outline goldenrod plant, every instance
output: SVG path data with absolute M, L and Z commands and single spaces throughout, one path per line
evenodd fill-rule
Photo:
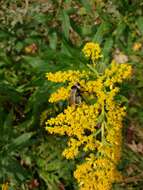
M 81 162 L 77 166 L 74 172 L 74 176 L 77 180 L 80 190 L 110 190 L 112 186 L 112 183 L 118 182 L 122 180 L 122 176 L 117 169 L 117 166 L 121 157 L 122 135 L 122 123 L 123 119 L 126 114 L 126 108 L 120 102 L 115 100 L 120 92 L 120 85 L 126 78 L 126 80 L 130 78 L 132 74 L 132 68 L 128 63 L 118 64 L 113 60 L 109 66 L 105 68 L 105 70 L 101 72 L 98 71 L 98 64 L 100 64 L 99 60 L 102 56 L 99 44 L 90 42 L 85 44 L 84 48 L 82 50 L 86 58 L 90 60 L 90 64 L 87 65 L 89 69 L 81 71 L 77 70 L 61 72 L 61 71 L 54 73 L 47 73 L 46 76 L 50 81 L 58 83 L 63 83 L 65 87 L 60 87 L 57 91 L 52 94 L 49 100 L 52 103 L 60 101 L 67 101 L 67 106 L 63 111 L 55 117 L 51 118 L 46 121 L 46 130 L 51 134 L 55 134 L 64 136 L 68 136 L 67 148 L 63 151 L 63 155 L 68 159 L 80 158 Z M 72 94 L 73 101 L 72 104 L 69 103 Z

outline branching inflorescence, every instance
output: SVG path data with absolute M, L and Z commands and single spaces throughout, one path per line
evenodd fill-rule
M 60 71 L 55 73 L 47 73 L 46 75 L 49 80 L 56 83 L 62 83 L 65 85 L 59 88 L 56 92 L 52 94 L 49 100 L 52 103 L 60 101 L 69 101 L 71 91 L 77 83 L 80 88 L 77 90 L 80 92 L 75 91 L 74 100 L 80 95 L 81 102 L 70 105 L 69 104 L 65 110 L 54 118 L 48 119 L 46 123 L 46 130 L 51 134 L 65 135 L 68 136 L 67 148 L 63 151 L 63 155 L 68 159 L 80 158 L 81 162 L 73 173 L 78 182 L 80 190 L 110 190 L 112 187 L 112 183 L 119 182 L 122 178 L 121 173 L 117 170 L 117 166 L 121 157 L 122 131 L 122 121 L 127 109 L 118 102 L 114 100 L 118 95 L 120 89 L 119 86 L 125 79 L 129 79 L 132 73 L 132 69 L 130 65 L 126 64 L 119 64 L 114 61 L 101 73 L 98 72 L 96 68 L 99 66 L 96 63 L 99 58 L 102 57 L 100 45 L 91 42 L 84 45 L 83 52 L 88 60 L 89 58 L 92 62 L 90 66 L 94 69 L 81 71 L 75 70 L 71 70 L 63 72 Z

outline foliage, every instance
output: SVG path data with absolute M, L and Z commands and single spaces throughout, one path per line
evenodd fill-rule
M 75 1 L 67 0 L 30 0 L 1 0 L 0 3 L 0 97 L 0 110 L 1 116 L 0 121 L 1 125 L 0 156 L 0 163 L 2 170 L 0 173 L 0 184 L 8 182 L 9 187 L 16 189 L 39 189 L 56 188 L 55 185 L 60 189 L 76 189 L 74 181 L 70 176 L 66 169 L 63 169 L 63 174 L 60 173 L 64 163 L 72 172 L 75 164 L 64 161 L 60 154 L 64 148 L 65 141 L 61 140 L 62 142 L 58 153 L 55 143 L 59 144 L 59 138 L 46 137 L 45 133 L 39 124 L 44 125 L 44 121 L 49 118 L 57 115 L 63 108 L 63 103 L 57 104 L 52 107 L 48 101 L 49 95 L 57 89 L 58 84 L 54 85 L 45 79 L 45 72 L 65 71 L 69 69 L 84 69 L 85 60 L 81 55 L 80 50 L 83 44 L 88 41 L 98 41 L 103 48 L 103 62 L 107 63 L 114 57 L 118 62 L 122 62 L 127 59 L 134 67 L 134 74 L 131 84 L 127 83 L 122 86 L 122 94 L 128 96 L 128 100 L 124 98 L 123 102 L 129 105 L 128 114 L 125 124 L 128 126 L 133 125 L 141 127 L 143 122 L 142 111 L 143 104 L 142 99 L 143 88 L 142 87 L 143 82 L 142 71 L 142 58 L 143 28 L 142 24 L 143 12 L 143 3 L 139 0 L 120 0 L 122 1 L 86 0 Z M 55 158 L 51 157 L 50 163 L 57 163 L 57 166 L 53 173 L 49 170 L 45 168 L 45 157 L 49 155 L 51 151 L 56 153 Z M 134 152 L 132 158 L 126 155 L 123 158 L 122 170 L 126 169 L 127 165 L 137 160 L 141 169 L 141 165 L 140 155 L 135 156 Z M 132 182 L 123 184 L 126 189 L 140 189 L 143 184 L 136 185 Z M 41 171 L 46 173 L 48 177 L 42 178 Z M 136 142 L 142 141 L 135 133 Z M 38 160 L 43 160 L 44 164 L 40 165 Z M 130 175 L 136 175 L 136 170 L 132 170 L 135 171 Z M 46 150 L 41 152 L 45 148 Z

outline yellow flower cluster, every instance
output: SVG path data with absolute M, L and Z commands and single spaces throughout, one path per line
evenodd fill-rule
M 66 88 L 62 87 L 60 88 L 55 92 L 52 94 L 49 100 L 49 102 L 53 103 L 56 102 L 60 101 L 61 100 L 65 100 L 69 98 L 70 90 L 70 88 Z
M 121 181 L 122 177 L 120 173 L 117 171 L 116 166 L 116 165 L 108 159 L 103 157 L 97 158 L 94 154 L 90 154 L 88 158 L 86 158 L 85 162 L 80 165 L 78 165 L 76 171 L 74 172 L 74 176 L 77 180 L 79 184 L 80 190 L 110 190 L 112 187 L 112 183 L 116 181 L 117 182 Z
M 63 155 L 68 159 L 74 159 L 76 156 L 85 160 L 78 165 L 74 175 L 78 182 L 80 190 L 110 190 L 112 187 L 112 183 L 121 180 L 121 175 L 117 169 L 117 165 L 121 157 L 122 129 L 122 121 L 125 114 L 125 108 L 115 101 L 115 97 L 119 92 L 118 84 L 122 83 L 124 79 L 129 79 L 132 73 L 132 69 L 130 65 L 126 64 L 118 64 L 113 61 L 109 67 L 105 70 L 103 74 L 93 78 L 93 74 L 85 72 L 76 71 L 58 72 L 53 74 L 51 73 L 47 74 L 48 79 L 54 82 L 66 82 L 65 87 L 62 87 L 50 97 L 50 102 L 53 102 L 63 100 L 68 100 L 72 85 L 78 82 L 82 90 L 81 95 L 82 100 L 80 104 L 68 106 L 65 110 L 54 118 L 48 119 L 46 123 L 46 129 L 50 134 L 65 135 L 69 136 L 67 147 L 63 152 Z M 96 50 L 92 46 L 92 50 Z
M 105 80 L 104 85 L 108 87 L 112 87 L 114 84 L 118 83 L 122 83 L 124 79 L 126 79 L 130 78 L 130 77 L 132 74 L 132 67 L 129 65 L 125 63 L 126 64 L 118 64 L 114 61 L 112 61 L 111 66 L 111 68 L 107 68 L 105 71 L 105 75 L 103 76 L 103 80 Z
M 126 64 L 119 64 L 114 61 L 113 60 L 109 68 L 106 69 L 104 74 L 97 79 L 98 80 L 88 81 L 86 84 L 86 89 L 91 93 L 97 92 L 103 90 L 103 88 L 108 87 L 113 87 L 114 84 L 118 83 L 118 84 L 123 82 L 124 79 L 129 79 L 132 74 L 132 67 L 128 64 L 124 63 Z
M 87 72 L 83 71 L 81 72 L 79 71 L 69 70 L 67 71 L 59 71 L 55 73 L 51 73 L 50 71 L 50 73 L 46 73 L 46 77 L 49 78 L 47 79 L 53 82 L 62 82 L 71 81 L 69 82 L 77 81 L 81 78 L 87 76 Z
M 84 145 L 84 151 L 93 150 L 97 149 L 96 148 L 94 133 L 96 133 L 97 129 L 97 120 L 99 112 L 98 110 L 99 108 L 98 104 L 90 105 L 88 105 L 84 103 L 80 104 L 77 108 L 73 106 L 68 106 L 68 108 L 64 110 L 64 113 L 59 114 L 56 118 L 52 118 L 47 121 L 46 124 L 48 132 L 52 134 L 53 133 L 55 134 L 66 135 L 70 136 L 68 144 L 69 148 L 66 149 L 63 154 L 68 159 L 74 158 L 78 153 L 79 148 Z
M 112 186 L 112 183 L 119 182 L 122 178 L 121 174 L 117 171 L 116 167 L 121 157 L 121 150 L 122 136 L 121 132 L 122 126 L 122 120 L 125 115 L 125 108 L 115 104 L 114 99 L 113 101 L 114 96 L 118 90 L 115 90 L 115 92 L 112 90 L 106 97 L 106 102 L 104 102 L 104 106 L 108 107 L 109 112 L 106 112 L 106 119 L 107 119 L 106 123 L 102 121 L 101 128 L 101 136 L 104 135 L 103 140 L 99 143 L 97 139 L 93 141 L 96 148 L 96 150 L 97 154 L 91 154 L 86 160 L 83 164 L 79 165 L 74 173 L 74 175 L 77 180 L 79 184 L 80 190 L 110 190 Z M 110 98 L 110 101 L 108 101 L 108 98 Z M 111 99 L 110 97 L 111 94 Z
M 59 82 L 61 83 L 68 82 L 68 86 L 66 87 L 62 87 L 57 90 L 57 91 L 52 94 L 49 100 L 49 102 L 51 102 L 52 103 L 57 102 L 61 100 L 66 100 L 68 99 L 70 95 L 71 87 L 76 83 L 81 82 L 79 81 L 83 78 L 88 78 L 88 72 L 86 71 L 81 71 L 83 72 L 77 71 L 67 70 L 69 71 L 62 71 L 64 72 L 59 71 L 55 73 L 47 73 L 46 76 L 49 81 L 57 83 Z M 82 80 L 83 82 L 85 81 L 83 80 Z
M 118 64 L 114 62 L 112 62 L 111 65 L 111 67 L 106 69 L 104 75 L 99 77 L 97 80 L 91 80 L 87 81 L 89 77 L 87 73 L 88 72 L 80 72 L 78 71 L 75 75 L 75 71 L 66 73 L 64 73 L 65 75 L 65 77 L 62 76 L 63 72 L 60 79 L 60 72 L 54 73 L 49 73 L 49 75 L 47 74 L 49 80 L 53 81 L 54 82 L 59 82 L 70 81 L 67 87 L 62 87 L 52 94 L 49 100 L 49 102 L 54 103 L 52 102 L 57 102 L 61 100 L 68 100 L 68 99 L 70 95 L 71 88 L 77 81 L 83 89 L 90 94 L 95 93 L 99 97 L 101 101 L 99 102 L 103 102 L 106 98 L 107 100 L 106 94 L 104 90 L 105 87 L 109 87 L 111 89 L 115 87 L 113 86 L 117 83 L 122 83 L 124 79 L 130 78 L 130 77 L 132 73 L 132 68 L 130 65 L 126 64 Z M 116 91 L 118 92 L 119 88 L 118 90 L 117 88 L 110 92 L 112 92 L 112 93 Z M 83 77 L 85 78 L 81 80 L 80 78 L 84 78 Z M 70 77 L 69 74 L 69 73 L 70 73 Z
M 98 43 L 88 42 L 88 44 L 87 42 L 82 50 L 83 54 L 84 52 L 85 57 L 87 57 L 87 58 L 92 60 L 93 63 L 95 63 L 95 61 L 99 59 L 101 57 L 102 57 L 101 53 L 101 49 L 99 44 Z

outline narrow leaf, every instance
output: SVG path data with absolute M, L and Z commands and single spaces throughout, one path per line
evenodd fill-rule
M 62 12 L 62 28 L 64 35 L 66 39 L 69 39 L 69 35 L 70 25 L 70 20 L 68 15 L 64 9 Z
M 93 40 L 95 42 L 101 43 L 103 39 L 103 36 L 108 32 L 109 32 L 110 27 L 108 23 L 107 22 L 103 22 L 99 27 L 97 30 L 96 34 L 94 35 Z
M 142 35 L 143 35 L 143 16 L 140 16 L 137 20 L 137 25 Z
M 21 135 L 12 141 L 11 144 L 8 145 L 7 149 L 9 152 L 14 151 L 22 146 L 26 145 L 30 139 L 33 135 L 35 133 L 31 132 L 28 132 L 30 133 L 25 133 Z
M 108 56 L 111 50 L 113 45 L 113 41 L 112 37 L 111 37 L 107 38 L 107 39 L 104 44 L 104 47 L 102 52 L 103 52 L 104 57 Z

